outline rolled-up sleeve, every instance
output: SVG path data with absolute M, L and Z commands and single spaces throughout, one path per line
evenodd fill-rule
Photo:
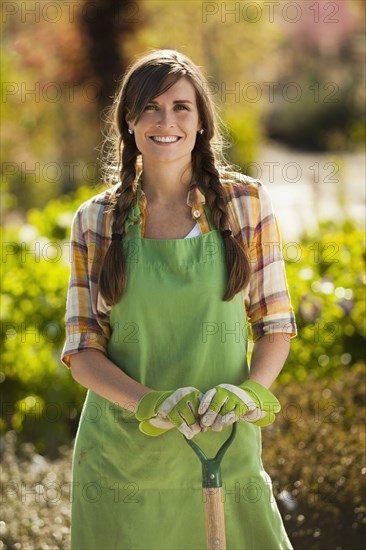
M 85 235 L 89 232 L 83 230 L 83 210 L 81 206 L 74 216 L 71 227 L 70 260 L 70 273 L 66 306 L 65 324 L 66 330 L 66 338 L 61 356 L 61 361 L 70 368 L 70 355 L 90 349 L 96 349 L 106 353 L 108 330 L 106 322 L 100 323 L 96 309 L 96 300 L 94 287 L 96 275 L 93 271 L 93 267 L 96 250 L 95 245 L 91 246 L 86 240 Z
M 253 228 L 252 238 L 249 249 L 251 272 L 250 282 L 245 299 L 245 305 L 249 322 L 252 328 L 254 342 L 266 334 L 281 333 L 289 339 L 297 335 L 296 321 L 289 292 L 282 249 L 280 230 L 273 209 L 270 196 L 262 182 L 258 182 L 258 198 L 251 197 L 255 202 L 251 210 L 253 218 L 256 222 Z

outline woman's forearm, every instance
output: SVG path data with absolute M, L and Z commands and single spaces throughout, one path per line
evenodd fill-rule
M 138 403 L 144 394 L 148 393 L 151 389 L 132 379 L 111 361 L 99 350 L 88 350 L 71 355 L 70 360 L 72 376 L 77 382 L 112 402 L 135 413 Z M 289 353 L 290 344 L 281 333 L 263 336 L 254 345 L 251 360 L 249 379 L 255 380 L 264 386 L 269 388 L 280 373 Z
M 119 368 L 100 351 L 96 350 L 87 350 L 70 356 L 71 371 L 73 378 L 83 386 L 93 391 L 106 399 L 127 409 L 132 412 L 136 412 L 137 405 L 144 394 L 148 393 L 151 389 L 137 382 L 130 377 Z
M 269 388 L 275 380 L 281 371 L 289 353 L 290 347 L 290 343 L 281 332 L 266 335 L 261 338 L 254 344 L 252 353 L 249 378 L 258 382 L 267 388 Z

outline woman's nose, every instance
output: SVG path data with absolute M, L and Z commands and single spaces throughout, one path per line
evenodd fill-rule
M 157 121 L 157 125 L 163 127 L 173 126 L 174 124 L 174 117 L 173 113 L 171 113 L 166 109 L 161 109 L 158 113 Z

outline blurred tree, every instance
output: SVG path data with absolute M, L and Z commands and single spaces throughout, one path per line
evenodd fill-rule
M 209 80 L 209 92 L 221 109 L 222 118 L 230 127 L 231 148 L 227 150 L 231 161 L 244 168 L 257 160 L 257 151 L 265 132 L 294 146 L 336 149 L 345 147 L 349 142 L 358 143 L 364 138 L 363 113 L 364 98 L 364 3 L 351 0 L 344 2 L 273 3 L 273 18 L 269 17 L 269 3 L 222 3 L 151 0 L 130 1 L 114 0 L 82 0 L 78 2 L 28 2 L 7 2 L 3 18 L 1 59 L 3 75 L 2 97 L 2 179 L 5 183 L 6 204 L 23 214 L 31 206 L 44 207 L 50 199 L 69 192 L 82 184 L 92 186 L 101 181 L 95 150 L 102 140 L 101 131 L 106 107 L 111 104 L 117 83 L 129 60 L 151 48 L 175 48 L 184 52 L 202 67 Z M 301 101 L 291 99 L 297 89 L 285 87 L 294 82 L 302 94 Z M 290 21 L 297 9 L 303 14 L 298 24 Z
M 128 3 L 121 0 L 104 2 L 98 1 L 73 3 L 71 10 L 69 3 L 51 4 L 45 10 L 40 2 L 32 1 L 21 3 L 11 11 L 7 11 L 3 19 L 1 60 L 3 73 L 2 100 L 2 121 L 4 138 L 2 142 L 2 180 L 5 184 L 5 195 L 12 198 L 7 203 L 17 209 L 17 214 L 24 215 L 27 208 L 34 206 L 44 207 L 50 199 L 73 190 L 82 183 L 94 186 L 100 179 L 95 149 L 101 139 L 101 110 L 112 101 L 118 78 L 125 68 L 128 56 L 124 51 L 125 37 L 136 30 L 138 23 L 138 2 Z
M 309 5 L 309 9 L 304 9 L 298 21 L 287 24 L 287 31 L 293 38 L 294 49 L 304 50 L 306 52 L 313 52 L 317 55 L 330 56 L 338 55 L 340 50 L 352 39 L 353 33 L 362 27 L 362 22 L 354 1 L 334 0 L 330 3 L 326 0 L 318 0 L 316 4 Z
M 364 144 L 365 136 L 365 91 L 364 87 L 365 73 L 365 3 L 351 0 L 346 2 L 339 0 L 332 2 L 322 0 L 314 3 L 304 3 L 296 8 L 301 10 L 301 15 L 296 20 L 283 22 L 284 40 L 278 53 L 282 62 L 278 66 L 276 87 L 273 102 L 264 121 L 267 133 L 272 138 L 302 150 L 348 150 Z
M 117 82 L 126 69 L 128 61 L 125 55 L 124 48 L 125 36 L 136 33 L 138 26 L 138 3 L 121 0 L 86 0 L 84 8 L 80 14 L 80 27 L 82 31 L 89 63 L 88 68 L 88 74 L 83 76 L 94 80 L 97 87 L 98 108 L 102 109 L 111 104 L 116 88 Z

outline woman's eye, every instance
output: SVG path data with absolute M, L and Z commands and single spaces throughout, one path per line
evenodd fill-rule
M 159 106 L 154 104 L 149 104 L 145 106 L 145 111 L 154 111 L 159 109 Z M 186 105 L 182 104 L 177 104 L 174 106 L 174 110 L 189 110 L 189 109 Z

